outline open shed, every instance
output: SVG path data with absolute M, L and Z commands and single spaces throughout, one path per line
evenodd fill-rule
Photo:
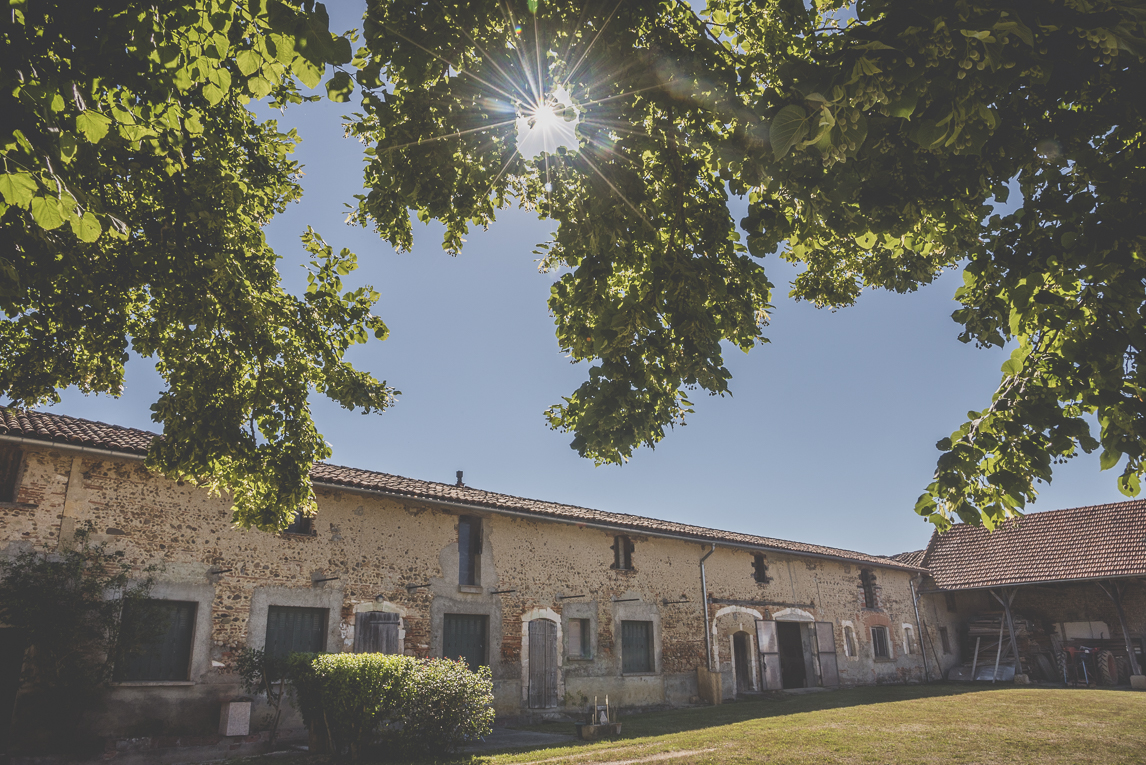
M 963 523 L 934 536 L 916 561 L 930 572 L 921 593 L 940 601 L 935 604 L 958 628 L 965 666 L 950 669 L 949 678 L 1000 680 L 1004 679 L 1115 683 L 1128 682 L 1135 688 L 1146 688 L 1142 652 L 1146 637 L 1146 500 L 1034 513 L 1006 522 L 993 531 Z M 1080 651 L 1090 658 L 1079 662 Z

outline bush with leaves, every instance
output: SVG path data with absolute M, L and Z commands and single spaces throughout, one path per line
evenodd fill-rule
M 491 733 L 494 718 L 492 677 L 489 666 L 480 666 L 477 672 L 470 671 L 464 661 L 447 659 L 432 659 L 418 662 L 413 682 L 415 687 L 404 717 L 404 735 L 407 745 L 433 752 L 446 752 Z
M 159 612 L 148 599 L 154 568 L 136 572 L 102 544 L 90 543 L 91 525 L 77 529 L 72 547 L 56 553 L 26 551 L 0 562 L 0 622 L 20 633 L 31 650 L 21 678 L 30 691 L 20 698 L 12 729 L 19 747 L 26 749 L 81 744 L 76 732 L 81 712 L 94 702 L 99 690 L 111 679 L 116 660 L 136 655 L 167 627 Z M 123 620 L 124 608 L 129 606 L 135 619 Z
M 492 681 L 488 666 L 471 673 L 464 662 L 443 659 L 419 660 L 403 656 L 372 653 L 368 654 L 291 654 L 288 671 L 293 690 L 293 699 L 312 735 L 311 742 L 337 755 L 357 759 L 368 744 L 385 743 L 389 750 L 444 752 L 489 733 L 494 719 Z

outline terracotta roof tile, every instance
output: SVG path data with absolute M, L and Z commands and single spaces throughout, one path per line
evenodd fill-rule
M 914 569 L 917 565 L 853 551 L 690 525 L 641 516 L 608 512 L 497 493 L 463 486 L 419 480 L 368 470 L 317 463 L 310 474 L 316 483 L 379 492 L 396 496 L 457 504 L 470 507 L 517 512 L 559 520 L 599 524 L 622 530 L 666 534 L 716 542 L 721 542 L 772 550 L 826 557 L 891 568 Z M 49 413 L 0 409 L 0 434 L 144 455 L 156 434 L 138 430 Z
M 922 566 L 922 561 L 927 550 L 925 548 L 920 550 L 905 552 L 889 556 L 891 559 L 913 566 Z
M 934 535 L 921 565 L 927 567 L 941 589 L 969 589 L 1016 584 L 1136 576 L 1146 576 L 1146 499 L 1125 502 L 1035 513 L 1005 523 L 993 533 L 982 527 L 960 524 L 941 534 Z

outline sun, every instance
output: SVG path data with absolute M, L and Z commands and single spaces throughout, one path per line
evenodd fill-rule
M 574 104 L 568 91 L 562 86 L 558 86 L 549 94 L 530 106 L 519 110 L 520 116 L 516 119 L 518 153 L 525 159 L 530 159 L 542 154 L 555 154 L 560 147 L 575 152 L 579 149 L 577 130 L 582 111 Z

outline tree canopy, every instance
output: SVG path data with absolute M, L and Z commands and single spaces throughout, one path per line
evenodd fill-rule
M 1101 447 L 1103 468 L 1123 465 L 1118 487 L 1135 495 L 1144 469 L 1145 379 L 1138 366 L 1144 323 L 1142 96 L 1146 3 L 1072 0 L 800 2 L 796 0 L 710 0 L 704 9 L 675 0 L 367 0 L 360 50 L 330 31 L 321 5 L 274 0 L 256 2 L 100 3 L 86 19 L 54 5 L 14 2 L 0 65 L 5 113 L 0 262 L 0 392 L 23 404 L 51 400 L 64 385 L 115 393 L 128 347 L 156 358 L 169 387 L 154 408 L 166 438 L 153 449 L 152 464 L 169 473 L 232 487 L 239 522 L 273 529 L 312 500 L 305 470 L 329 451 L 306 411 L 310 386 L 351 408 L 384 409 L 393 391 L 342 361 L 347 347 L 387 330 L 370 312 L 373 291 L 341 289 L 354 255 L 336 255 L 311 231 L 303 240 L 316 257 L 309 292 L 300 299 L 283 292 L 260 226 L 300 193 L 289 153 L 296 137 L 250 115 L 252 98 L 294 104 L 334 66 L 326 90 L 335 100 L 361 99 L 347 129 L 367 144 L 367 166 L 355 218 L 400 249 L 412 246 L 411 215 L 445 224 L 444 248 L 457 253 L 470 226 L 489 226 L 499 209 L 520 204 L 559 224 L 553 241 L 541 244 L 544 268 L 562 271 L 549 300 L 561 349 L 591 364 L 588 380 L 547 413 L 551 426 L 573 432 L 573 448 L 600 463 L 625 461 L 639 445 L 653 446 L 692 411 L 689 390 L 729 391 L 723 349 L 764 343 L 772 288 L 760 261 L 773 253 L 801 266 L 791 294 L 824 307 L 849 306 L 868 288 L 910 292 L 951 268 L 964 271 L 956 317 L 966 343 L 1016 346 L 992 401 L 943 442 L 936 475 L 915 510 L 941 527 L 956 518 L 991 524 L 1025 507 L 1057 462 Z M 573 123 L 576 141 L 536 155 L 518 150 L 521 134 L 552 129 Z M 748 216 L 736 225 L 728 195 L 748 196 Z M 1012 213 L 995 212 L 1015 186 L 1023 197 Z

